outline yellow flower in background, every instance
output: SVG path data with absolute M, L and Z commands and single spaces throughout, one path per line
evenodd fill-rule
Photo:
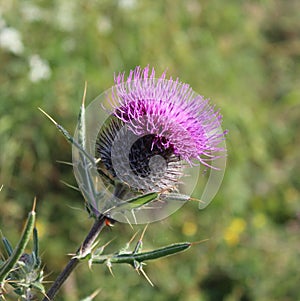
M 193 222 L 189 221 L 185 221 L 183 224 L 182 229 L 182 233 L 187 236 L 192 236 L 196 234 L 197 230 L 197 225 Z
M 229 246 L 234 246 L 239 243 L 241 234 L 245 231 L 246 227 L 246 222 L 244 219 L 240 218 L 234 218 L 228 227 L 225 229 L 224 234 L 224 239 Z

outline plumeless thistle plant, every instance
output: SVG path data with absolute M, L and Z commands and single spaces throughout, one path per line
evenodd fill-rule
M 95 99 L 89 106 L 85 109 L 85 91 L 75 134 L 71 136 L 65 129 L 44 112 L 73 146 L 73 167 L 78 186 L 84 197 L 87 211 L 94 220 L 94 224 L 74 255 L 46 293 L 42 284 L 42 274 L 37 244 L 37 233 L 33 226 L 31 214 L 28 219 L 32 226 L 23 230 L 27 233 L 26 244 L 33 230 L 35 249 L 32 254 L 30 263 L 35 272 L 34 281 L 30 282 L 19 294 L 25 300 L 32 298 L 32 288 L 44 294 L 44 301 L 53 300 L 61 286 L 76 267 L 80 261 L 87 260 L 89 264 L 106 264 L 110 269 L 113 264 L 127 263 L 144 275 L 152 286 L 152 283 L 143 270 L 144 262 L 187 250 L 193 244 L 189 242 L 176 243 L 150 251 L 142 251 L 142 241 L 145 230 L 131 252 L 127 247 L 112 254 L 103 254 L 105 246 L 99 247 L 96 241 L 103 228 L 117 222 L 136 224 L 150 223 L 164 218 L 178 209 L 186 202 L 193 199 L 189 196 L 197 183 L 199 174 L 205 172 L 209 174 L 199 205 L 201 209 L 207 206 L 213 198 L 221 183 L 225 169 L 226 158 L 225 133 L 221 127 L 222 116 L 208 101 L 191 89 L 189 85 L 173 79 L 167 79 L 165 73 L 156 79 L 154 69 L 137 67 L 126 77 L 123 72 L 115 76 L 115 85 Z M 24 248 L 17 245 L 15 251 L 4 237 L 3 241 L 9 257 L 1 263 L 0 271 L 2 287 L 13 280 L 22 260 Z M 18 280 L 13 286 L 18 294 L 22 281 Z

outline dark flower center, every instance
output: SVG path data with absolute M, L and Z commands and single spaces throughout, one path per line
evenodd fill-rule
M 124 135 L 120 141 L 115 144 L 115 139 L 117 139 L 119 131 L 121 131 L 124 123 L 114 117 L 108 121 L 108 124 L 101 129 L 98 135 L 96 145 L 96 158 L 101 158 L 98 171 L 101 177 L 105 175 L 113 181 L 116 179 L 124 181 L 130 186 L 133 184 L 134 188 L 139 190 L 164 189 L 176 185 L 177 182 L 181 175 L 182 169 L 180 156 L 175 154 L 173 146 L 169 144 L 165 137 L 158 137 L 153 134 L 149 134 L 141 137 L 131 143 L 127 138 L 131 136 Z
M 171 157 L 174 152 L 172 147 L 164 148 L 162 144 L 164 142 L 165 138 L 160 139 L 156 138 L 154 134 L 150 134 L 142 137 L 137 140 L 132 146 L 129 155 L 130 166 L 133 172 L 137 175 L 143 177 L 149 176 L 152 172 L 150 164 L 151 159 L 155 159 L 152 165 L 157 172 L 159 170 L 164 171 L 166 169 Z

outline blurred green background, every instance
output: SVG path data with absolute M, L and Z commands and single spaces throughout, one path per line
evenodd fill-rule
M 185 300 L 189 301 L 278 300 L 290 301 L 300 300 L 300 176 L 299 172 L 300 76 L 300 2 L 296 0 L 278 1 L 165 0 L 161 1 L 142 0 L 91 0 L 81 1 L 63 0 L 49 1 L 29 0 L 19 1 L 7 0 L 0 2 L 0 181 L 4 186 L 0 194 L 0 216 L 1 231 L 15 244 L 34 196 L 38 198 L 37 211 L 43 261 L 46 265 L 47 280 L 53 280 L 68 258 L 67 254 L 74 252 L 92 223 L 85 212 L 81 195 L 62 184 L 61 180 L 75 184 L 71 168 L 56 161 L 71 161 L 71 148 L 55 128 L 36 108 L 41 107 L 72 133 L 75 128 L 85 80 L 88 82 L 88 103 L 113 84 L 113 72 L 128 71 L 138 65 L 153 65 L 159 73 L 168 68 L 168 74 L 190 84 L 196 92 L 212 99 L 223 114 L 223 127 L 227 129 L 228 163 L 222 186 L 213 202 L 204 211 L 198 211 L 196 203 L 189 203 L 167 219 L 150 225 L 144 241 L 146 250 L 179 241 L 196 241 L 209 238 L 207 242 L 194 246 L 186 253 L 149 263 L 146 268 L 147 274 L 155 284 L 154 289 L 129 266 L 115 266 L 113 278 L 105 266 L 96 266 L 90 271 L 86 264 L 81 264 L 64 288 L 56 300 L 78 301 L 100 287 L 101 291 L 95 300 Z M 125 244 L 139 227 L 117 224 L 112 231 L 105 231 L 101 239 L 103 244 L 113 238 L 117 238 L 106 250 L 112 251 Z M 201 191 L 195 191 L 194 195 L 200 197 Z

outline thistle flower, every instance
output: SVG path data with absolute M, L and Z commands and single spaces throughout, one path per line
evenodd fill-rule
M 214 159 L 214 153 L 220 150 L 218 145 L 223 138 L 223 133 L 216 133 L 216 129 L 219 128 L 222 117 L 219 113 L 214 111 L 214 107 L 209 104 L 209 100 L 205 100 L 202 95 L 196 95 L 188 84 L 181 83 L 178 79 L 175 81 L 166 79 L 165 73 L 157 80 L 155 80 L 155 72 L 152 68 L 152 72 L 149 76 L 149 66 L 142 70 L 138 66 L 135 70 L 130 72 L 129 77 L 125 81 L 124 73 L 120 73 L 115 79 L 116 87 L 116 92 L 113 98 L 115 107 L 114 115 L 129 126 L 134 133 L 141 136 L 148 134 L 153 135 L 153 143 L 164 149 L 172 148 L 174 154 L 189 162 L 193 159 L 198 159 L 203 165 L 209 165 L 207 162 Z
M 224 132 L 221 127 L 222 116 L 207 99 L 193 91 L 189 85 L 171 78 L 167 79 L 165 71 L 159 78 L 155 78 L 155 70 L 148 67 L 143 69 L 137 67 L 129 73 L 127 79 L 123 72 L 115 76 L 115 85 L 95 99 L 86 109 L 84 119 L 80 124 L 74 138 L 79 139 L 79 133 L 86 133 L 86 137 L 82 139 L 85 150 L 92 158 L 96 158 L 97 169 L 88 165 L 75 147 L 73 149 L 73 162 L 76 178 L 87 201 L 89 211 L 95 216 L 104 214 L 120 221 L 126 221 L 130 220 L 136 223 L 145 223 L 163 218 L 175 211 L 190 199 L 190 195 L 197 182 L 197 175 L 188 179 L 189 188 L 182 193 L 182 184 L 186 179 L 185 175 L 190 173 L 191 166 L 199 172 L 201 168 L 211 169 L 201 200 L 204 200 L 202 208 L 206 206 L 214 196 L 220 185 L 223 177 L 226 159 L 217 165 L 218 160 L 225 156 Z M 150 194 L 141 201 L 135 198 Z M 215 176 L 217 169 L 222 172 Z M 128 215 L 134 216 L 133 221 Z M 157 193 L 157 198 L 152 193 Z
M 120 177 L 132 186 L 146 192 L 155 190 L 170 189 L 178 183 L 178 179 L 182 176 L 183 162 L 187 162 L 192 165 L 199 163 L 211 167 L 210 162 L 219 157 L 217 153 L 223 149 L 219 145 L 224 138 L 224 132 L 219 131 L 220 124 L 222 117 L 206 99 L 199 95 L 195 94 L 188 84 L 182 83 L 178 80 L 166 79 L 166 73 L 162 74 L 160 78 L 156 80 L 154 68 L 150 74 L 149 66 L 144 69 L 136 67 L 125 80 L 124 72 L 115 76 L 115 87 L 112 92 L 111 105 L 113 106 L 112 117 L 107 127 L 100 131 L 97 142 L 97 151 L 105 168 L 113 178 Z M 116 137 L 125 126 L 126 131 L 121 134 L 116 144 Z M 118 175 L 113 165 L 117 166 L 118 171 L 122 170 Z M 129 165 L 122 166 L 127 161 L 125 155 L 129 160 Z M 115 149 L 115 156 L 111 153 L 114 145 Z M 133 136 L 137 139 L 128 139 L 129 135 Z M 119 163 L 114 165 L 113 160 Z

